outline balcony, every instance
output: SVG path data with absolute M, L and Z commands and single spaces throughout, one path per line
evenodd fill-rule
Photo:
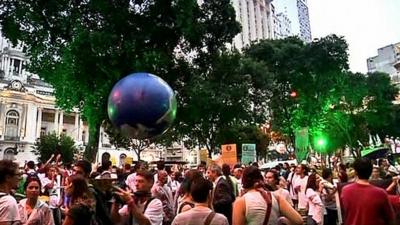
M 400 55 L 397 55 L 395 61 L 393 65 L 396 69 L 396 70 L 400 72 Z
M 20 137 L 16 136 L 6 136 L 5 134 L 4 139 L 6 141 L 20 141 Z

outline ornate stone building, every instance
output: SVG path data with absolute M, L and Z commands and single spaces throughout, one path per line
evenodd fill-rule
M 13 159 L 20 163 L 30 160 L 35 160 L 36 156 L 31 151 L 36 140 L 45 133 L 54 132 L 58 134 L 64 133 L 73 138 L 77 144 L 83 146 L 88 140 L 88 127 L 81 119 L 79 112 L 66 113 L 55 106 L 55 98 L 53 94 L 53 88 L 48 84 L 44 82 L 36 75 L 30 73 L 25 70 L 28 59 L 23 53 L 21 44 L 14 47 L 0 35 L 0 159 Z

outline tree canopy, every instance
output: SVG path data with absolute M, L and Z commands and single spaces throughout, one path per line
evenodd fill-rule
M 63 163 L 71 163 L 74 161 L 75 153 L 77 153 L 77 149 L 74 141 L 71 137 L 64 135 L 58 136 L 55 132 L 44 135 L 42 135 L 40 139 L 36 142 L 33 150 L 32 151 L 36 156 L 37 154 L 39 162 L 45 162 L 50 159 L 52 155 L 56 156 L 60 153 Z
M 162 77 L 177 91 L 179 104 L 185 113 L 186 100 L 196 97 L 185 92 L 203 80 L 208 80 L 213 71 L 211 67 L 215 59 L 222 58 L 221 53 L 239 31 L 240 26 L 236 20 L 234 10 L 229 0 L 214 1 L 206 0 L 199 6 L 195 0 L 166 1 L 162 0 L 140 1 L 109 1 L 101 0 L 79 1 L 30 1 L 26 0 L 16 1 L 1 1 L 0 21 L 4 35 L 15 44 L 19 41 L 23 42 L 27 54 L 30 58 L 30 71 L 37 74 L 54 87 L 58 106 L 68 110 L 78 106 L 88 122 L 90 128 L 89 155 L 93 156 L 99 134 L 98 128 L 106 117 L 106 103 L 108 94 L 114 83 L 124 76 L 135 71 L 147 71 Z M 179 113 L 180 121 L 188 121 L 183 113 Z
M 265 40 L 246 49 L 245 54 L 254 60 L 264 63 L 270 72 L 268 74 L 273 83 L 270 87 L 273 94 L 267 102 L 270 110 L 272 128 L 290 137 L 293 143 L 295 131 L 307 127 L 312 146 L 315 150 L 327 153 L 335 151 L 339 148 L 349 147 L 355 149 L 360 146 L 358 141 L 363 141 L 367 138 L 369 133 L 382 135 L 388 132 L 388 128 L 394 126 L 393 119 L 393 106 L 392 102 L 398 91 L 390 82 L 388 74 L 379 73 L 363 74 L 349 72 L 348 65 L 347 44 L 343 37 L 339 37 L 334 34 L 306 44 L 295 38 L 289 38 L 282 40 Z

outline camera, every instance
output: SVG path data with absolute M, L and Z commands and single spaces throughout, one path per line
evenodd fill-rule
M 116 192 L 112 192 L 112 196 L 115 201 L 115 203 L 120 204 L 120 205 L 124 204 L 124 202 L 121 198 Z
M 151 193 L 149 192 L 142 191 L 138 191 L 133 193 L 135 198 L 136 198 L 151 197 Z

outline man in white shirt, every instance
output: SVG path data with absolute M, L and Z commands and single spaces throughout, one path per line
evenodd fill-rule
M 120 223 L 121 220 L 128 220 L 129 224 L 134 225 L 161 225 L 163 221 L 163 207 L 162 202 L 158 199 L 151 197 L 151 189 L 154 182 L 154 178 L 153 174 L 148 171 L 137 171 L 135 180 L 136 184 L 136 191 L 133 196 L 129 190 L 125 191 L 121 189 L 117 189 L 116 195 L 117 193 L 125 204 L 121 209 L 117 201 L 113 203 L 111 211 L 112 217 L 114 224 Z
M 275 170 L 269 170 L 265 175 L 265 182 L 272 190 L 275 195 L 278 195 L 285 199 L 292 207 L 294 206 L 288 190 L 284 189 L 279 186 L 280 177 L 278 172 Z
M 300 164 L 297 166 L 296 173 L 298 176 L 299 177 L 295 180 L 294 180 L 293 184 L 295 192 L 298 194 L 298 207 L 299 211 L 306 211 L 308 207 L 307 204 L 306 189 L 308 178 L 308 174 L 307 176 L 308 170 L 307 166 L 303 164 Z
M 291 167 L 291 171 L 288 176 L 287 183 L 288 186 L 287 187 L 288 190 L 294 206 L 294 208 L 297 208 L 298 202 L 298 195 L 294 188 L 294 184 L 295 184 L 298 177 L 297 173 L 296 175 L 297 167 L 293 165 Z
M 166 171 L 162 170 L 158 172 L 158 179 L 157 184 L 153 185 L 152 192 L 152 196 L 162 201 L 164 214 L 163 223 L 164 225 L 169 224 L 171 224 L 172 221 L 175 216 L 174 209 L 174 200 L 171 187 L 167 184 L 168 179 L 168 175 Z
M 11 190 L 16 190 L 22 175 L 19 169 L 17 164 L 9 160 L 0 160 L 0 225 L 12 225 L 20 223 L 20 217 L 16 200 L 10 194 Z

